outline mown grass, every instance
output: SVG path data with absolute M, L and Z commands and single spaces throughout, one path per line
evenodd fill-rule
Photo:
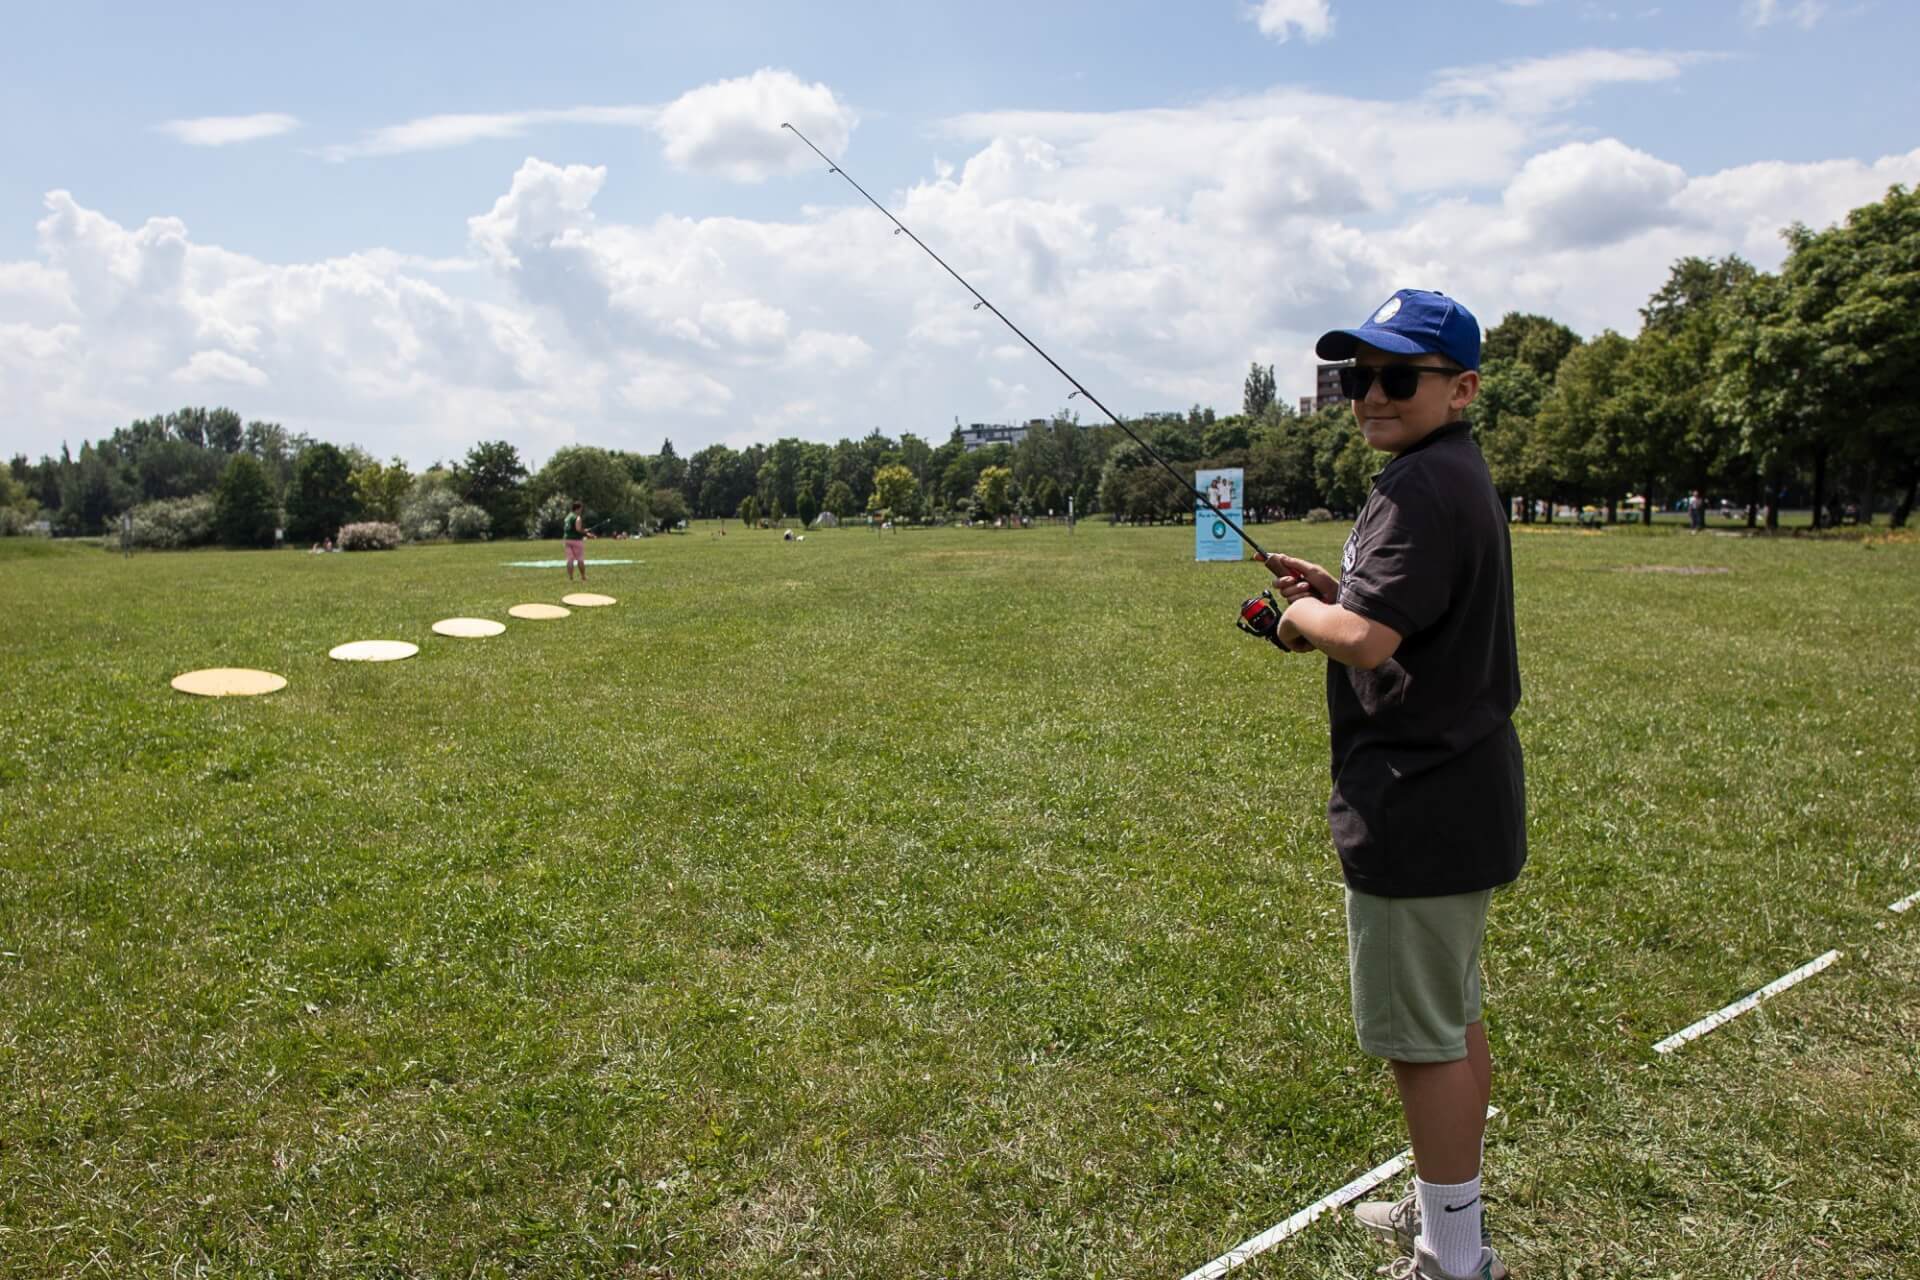
M 0 542 L 0 1274 L 1180 1276 L 1405 1145 L 1388 1079 L 1350 1040 L 1339 875 L 1327 841 L 1323 669 L 1238 636 L 1232 610 L 1265 582 L 1243 567 L 1192 564 L 1190 530 L 1078 530 L 761 534 L 593 544 L 593 554 L 642 560 L 593 575 L 621 604 L 475 642 L 431 636 L 432 620 L 560 596 L 563 574 L 504 568 L 525 546 L 432 547 L 388 554 L 208 553 L 136 556 Z M 1495 1232 L 1519 1275 L 1882 1276 L 1910 1272 L 1920 1204 L 1920 923 L 1885 906 L 1920 886 L 1918 546 L 1559 529 L 1515 534 L 1534 861 L 1496 907 L 1487 959 L 1499 1122 L 1487 1164 Z M 1842 965 L 1658 1063 L 1650 1043 L 1834 945 Z M 1362 1275 L 1384 1259 L 1345 1226 L 1324 1223 L 1247 1269 L 1246 1275 Z M 166 685 L 182 669 L 260 665 L 291 680 L 264 700 L 191 700 Z M 329 663 L 329 646 L 362 637 L 418 641 L 422 654 L 397 665 Z M 1267 544 L 1334 562 L 1343 526 L 1260 528 Z

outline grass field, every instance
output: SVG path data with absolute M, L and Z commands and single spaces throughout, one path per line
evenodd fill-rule
M 525 543 L 344 555 L 209 552 L 135 556 L 11 539 L 0 559 L 0 1275 L 1181 1276 L 1405 1146 L 1387 1073 L 1351 1043 L 1340 883 L 1327 835 L 1323 663 L 1248 641 L 1230 623 L 1261 574 L 1191 561 L 1191 529 L 1078 531 L 762 534 L 589 544 L 642 562 L 593 574 L 621 604 L 471 642 L 432 636 L 432 620 L 562 595 L 562 573 L 504 568 Z M 1496 904 L 1486 960 L 1498 1107 L 1486 1164 L 1492 1228 L 1519 1277 L 1879 1277 L 1920 1274 L 1920 915 L 1886 908 L 1920 886 L 1920 546 L 1559 528 L 1515 533 L 1533 862 Z M 1322 1222 L 1238 1274 L 1363 1277 L 1387 1258 L 1343 1223 Z M 1841 964 L 1665 1060 L 1650 1044 L 1833 946 Z M 211 665 L 264 666 L 291 681 L 267 699 L 205 701 L 169 690 L 174 673 Z M 1260 527 L 1267 545 L 1336 563 L 1344 525 Z M 391 665 L 329 663 L 329 646 L 361 637 L 418 641 L 419 657 Z

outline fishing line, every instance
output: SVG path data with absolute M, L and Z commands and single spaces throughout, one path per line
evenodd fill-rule
M 783 122 L 781 127 L 790 131 L 829 166 L 829 172 L 838 174 L 894 224 L 897 234 L 905 234 L 978 300 L 974 309 L 985 307 L 1072 385 L 1077 396 L 1083 397 L 1101 411 L 1170 476 L 1231 529 L 1264 560 L 1268 554 L 1238 523 L 1212 503 L 1205 493 L 1189 481 L 1027 335 L 855 180 L 791 124 Z

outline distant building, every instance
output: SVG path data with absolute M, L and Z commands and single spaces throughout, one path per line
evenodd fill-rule
M 1328 407 L 1340 405 L 1347 402 L 1340 386 L 1339 371 L 1345 363 L 1322 363 L 1317 366 L 1316 383 L 1316 393 L 1311 396 L 1303 396 L 1299 398 L 1300 415 L 1306 416 Z
M 1052 420 L 1044 418 L 1036 418 L 1017 425 L 975 423 L 959 429 L 959 437 L 966 451 L 971 452 L 997 444 L 1018 445 L 1030 433 L 1048 430 Z
M 975 423 L 960 429 L 960 439 L 966 451 L 971 452 L 997 444 L 1018 445 L 1028 433 L 1031 424 L 1014 425 Z

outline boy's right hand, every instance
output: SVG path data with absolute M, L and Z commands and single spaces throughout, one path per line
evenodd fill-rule
M 1280 553 L 1269 553 L 1263 559 L 1262 564 L 1275 575 L 1272 587 L 1290 602 L 1310 595 L 1326 604 L 1337 603 L 1337 582 L 1319 565 Z

